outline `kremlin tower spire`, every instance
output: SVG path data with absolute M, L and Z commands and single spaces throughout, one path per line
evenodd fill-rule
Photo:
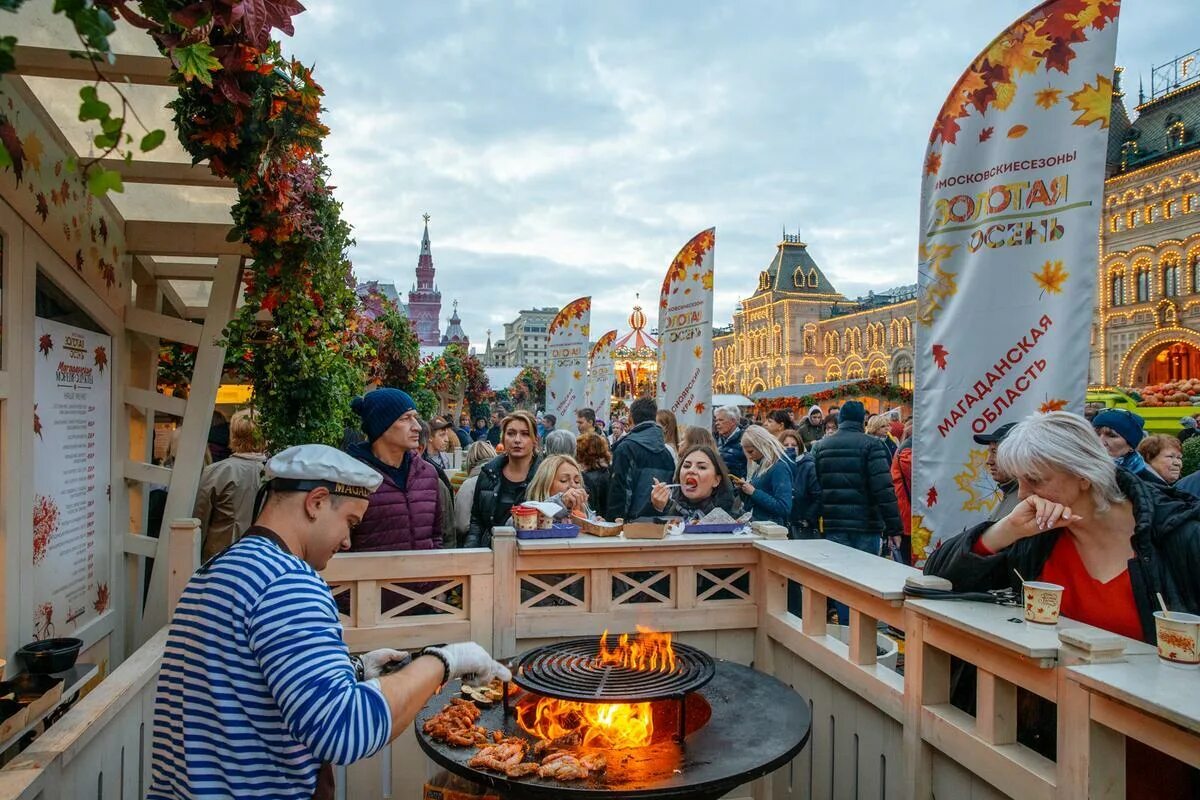
M 441 294 L 434 282 L 435 271 L 432 257 L 428 227 L 430 215 L 426 212 L 423 216 L 425 224 L 416 271 L 417 282 L 409 295 L 409 317 L 413 324 L 414 331 L 421 345 L 435 346 L 441 343 L 440 326 Z

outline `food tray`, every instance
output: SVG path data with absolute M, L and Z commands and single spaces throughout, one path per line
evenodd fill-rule
M 580 526 L 568 523 L 555 523 L 550 529 L 516 530 L 516 538 L 523 540 L 569 538 L 577 538 L 580 532 Z
M 730 523 L 690 524 L 684 526 L 683 533 L 688 534 L 704 534 L 731 533 L 745 527 L 746 523 L 732 522 Z
M 600 522 L 580 519 L 578 523 L 584 533 L 600 537 L 612 537 L 620 535 L 622 533 L 624 526 L 622 521 L 612 522 Z

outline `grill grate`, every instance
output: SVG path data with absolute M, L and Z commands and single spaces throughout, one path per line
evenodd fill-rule
M 524 690 L 554 698 L 587 702 L 629 703 L 681 697 L 702 687 L 714 677 L 715 669 L 713 659 L 703 651 L 674 641 L 675 665 L 671 671 L 649 671 L 635 670 L 620 666 L 595 664 L 601 651 L 598 638 L 583 638 L 549 645 L 534 649 L 523 655 L 514 674 L 514 682 Z M 638 635 L 631 635 L 631 640 L 636 640 Z

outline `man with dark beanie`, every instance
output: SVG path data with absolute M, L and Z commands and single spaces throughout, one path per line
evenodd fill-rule
M 865 409 L 861 402 L 849 400 L 840 408 L 837 431 L 816 442 L 812 449 L 815 471 L 822 490 L 822 525 L 825 538 L 861 550 L 880 555 L 882 537 L 900 537 L 904 533 L 891 480 L 889 452 L 881 439 L 864 433 Z M 844 607 L 838 607 L 839 621 L 844 623 Z
M 443 540 L 437 469 L 420 455 L 421 422 L 413 400 L 406 392 L 392 388 L 381 388 L 353 400 L 351 408 L 360 417 L 367 440 L 350 446 L 347 452 L 383 475 L 383 482 L 371 497 L 366 513 L 351 534 L 351 551 L 427 550 L 441 548 Z

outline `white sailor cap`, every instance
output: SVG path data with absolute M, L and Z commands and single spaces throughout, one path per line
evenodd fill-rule
M 382 482 L 382 476 L 375 470 L 349 455 L 332 447 L 319 444 L 307 444 L 290 447 L 267 460 L 265 469 L 266 477 L 272 489 L 280 491 L 307 491 L 324 486 L 333 494 L 364 498 L 369 497 Z

